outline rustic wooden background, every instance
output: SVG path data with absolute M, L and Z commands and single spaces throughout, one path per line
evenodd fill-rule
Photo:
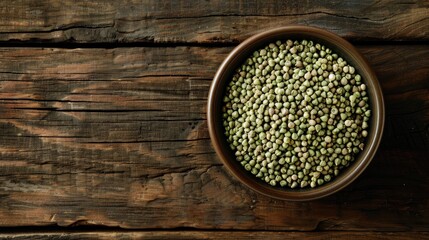
M 374 1 L 370 0 L 350 1 L 232 1 L 198 0 L 179 1 L 137 0 L 115 1 L 109 0 L 76 1 L 38 0 L 0 1 L 0 239 L 111 239 L 169 239 L 261 239 L 429 239 L 429 0 Z M 350 186 L 338 193 L 320 200 L 299 203 L 275 200 L 256 193 L 236 181 L 222 165 L 211 146 L 206 124 L 206 106 L 208 90 L 217 68 L 232 48 L 248 37 L 267 29 L 291 24 L 298 24 L 322 27 L 348 39 L 360 50 L 374 68 L 383 88 L 387 113 L 385 132 L 381 146 L 369 168 Z

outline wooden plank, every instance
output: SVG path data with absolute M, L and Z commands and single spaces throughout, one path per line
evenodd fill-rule
M 211 146 L 207 131 L 205 107 L 208 89 L 215 71 L 231 48 L 176 47 L 160 48 L 74 49 L 0 48 L 0 188 L 0 226 L 97 225 L 144 229 L 186 227 L 209 229 L 298 230 L 343 230 L 428 231 L 429 227 L 429 165 L 428 156 L 429 90 L 427 57 L 429 50 L 425 45 L 403 46 L 384 46 L 360 46 L 359 48 L 375 68 L 384 91 L 387 109 L 386 133 L 381 147 L 371 165 L 361 177 L 343 191 L 321 200 L 301 203 L 274 200 L 255 193 L 237 182 L 222 166 Z
M 64 232 L 30 233 L 22 233 L 0 234 L 0 239 L 13 239 L 17 240 L 24 239 L 62 239 L 66 240 L 83 239 L 144 239 L 149 240 L 175 239 L 179 240 L 192 239 L 205 239 L 215 240 L 234 239 L 238 240 L 257 239 L 288 240 L 296 239 L 311 240 L 364 240 L 368 239 L 381 240 L 400 240 L 417 239 L 422 240 L 429 239 L 429 234 L 426 232 L 342 232 L 267 232 L 263 231 L 253 232 L 239 231 L 241 232 L 227 231 L 156 231 L 141 232 L 137 231 L 125 232 Z
M 389 0 L 377 1 L 373 0 L 355 1 L 282 1 L 278 0 L 260 1 L 196 1 L 192 0 L 174 1 L 160 1 L 156 0 L 144 1 L 129 0 L 123 1 L 105 0 L 83 1 L 65 1 L 41 0 L 36 3 L 31 0 L 22 0 L 11 4 L 7 1 L 0 2 L 0 41 L 25 42 L 72 42 L 83 43 L 150 42 L 183 42 L 202 43 L 223 42 L 232 43 L 239 42 L 252 35 L 270 28 L 295 24 L 318 26 L 329 30 L 349 39 L 368 40 L 429 40 L 428 0 L 403 0 L 399 1 Z

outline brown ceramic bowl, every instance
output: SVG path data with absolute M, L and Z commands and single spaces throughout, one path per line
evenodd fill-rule
M 382 92 L 375 74 L 361 54 L 352 45 L 342 38 L 330 32 L 318 28 L 303 26 L 291 26 L 273 29 L 253 36 L 246 40 L 234 49 L 222 63 L 215 76 L 209 93 L 208 108 L 208 123 L 210 135 L 214 148 L 226 167 L 231 171 L 233 175 L 250 188 L 265 195 L 278 199 L 299 201 L 317 199 L 334 193 L 344 188 L 357 178 L 366 168 L 375 154 L 380 142 L 382 135 L 384 123 L 384 106 Z M 286 39 L 298 40 L 303 39 L 312 40 L 325 46 L 330 48 L 349 63 L 356 68 L 357 73 L 361 75 L 363 80 L 367 86 L 372 114 L 369 124 L 369 132 L 364 150 L 360 152 L 353 163 L 348 167 L 343 169 L 339 175 L 329 182 L 315 188 L 301 189 L 297 190 L 278 187 L 273 187 L 257 178 L 245 170 L 236 159 L 226 140 L 224 133 L 224 128 L 222 122 L 222 113 L 223 97 L 227 84 L 232 78 L 233 72 L 256 50 L 278 40 L 288 40 Z

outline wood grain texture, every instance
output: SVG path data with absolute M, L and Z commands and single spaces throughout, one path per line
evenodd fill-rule
M 270 28 L 295 24 L 318 26 L 334 32 L 349 39 L 370 40 L 429 40 L 429 18 L 428 14 L 429 2 L 422 0 L 395 0 L 329 1 L 282 1 L 278 0 L 260 1 L 229 1 L 183 0 L 179 1 L 165 0 L 161 1 L 155 0 L 142 1 L 138 0 L 115 1 L 111 0 L 77 1 L 34 0 L 21 0 L 14 4 L 4 1 L 0 1 L 0 41 L 25 42 L 67 42 L 90 43 L 139 42 L 190 42 L 194 43 L 239 42 L 252 35 Z
M 218 231 L 214 232 L 210 231 L 175 231 L 121 232 L 70 232 L 38 233 L 4 234 L 0 234 L 0 239 L 12 239 L 16 240 L 25 239 L 46 239 L 53 240 L 60 239 L 64 240 L 99 239 L 110 239 L 127 240 L 134 239 L 159 240 L 170 239 L 185 240 L 190 239 L 203 240 L 223 240 L 227 239 L 242 240 L 262 239 L 279 240 L 305 239 L 312 240 L 364 240 L 368 239 L 379 240 L 413 240 L 417 239 L 422 240 L 429 239 L 429 234 L 426 232 L 412 232 L 408 233 L 400 232 L 369 232 L 365 233 L 355 232 L 263 232 L 248 232 Z
M 429 107 L 429 68 L 427 61 L 429 50 L 426 45 L 404 46 L 383 46 L 360 46 L 359 48 L 375 69 L 384 91 L 387 110 L 386 132 L 381 147 L 369 168 L 350 186 L 335 195 L 316 201 L 298 203 L 274 200 L 253 192 L 233 179 L 224 168 L 211 147 L 206 122 L 206 99 L 211 80 L 216 70 L 231 48 L 169 47 L 98 49 L 0 48 L 0 182 L 0 226 L 66 226 L 97 225 L 147 229 L 187 227 L 201 229 L 225 229 L 280 230 L 429 231 Z

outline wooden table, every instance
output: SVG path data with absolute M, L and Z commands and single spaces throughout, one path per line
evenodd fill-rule
M 33 239 L 41 238 L 60 239 L 104 238 L 187 239 L 300 239 L 429 239 L 429 2 L 424 0 L 378 1 L 203 1 L 95 0 L 89 1 L 21 0 L 0 2 L 0 238 Z M 339 34 L 354 44 L 374 67 L 383 89 L 387 114 L 385 130 L 381 146 L 369 168 L 351 186 L 329 197 L 311 202 L 292 202 L 275 200 L 256 193 L 238 182 L 224 167 L 212 148 L 207 130 L 206 107 L 208 91 L 217 68 L 232 48 L 248 37 L 267 29 L 291 24 L 318 26 Z

